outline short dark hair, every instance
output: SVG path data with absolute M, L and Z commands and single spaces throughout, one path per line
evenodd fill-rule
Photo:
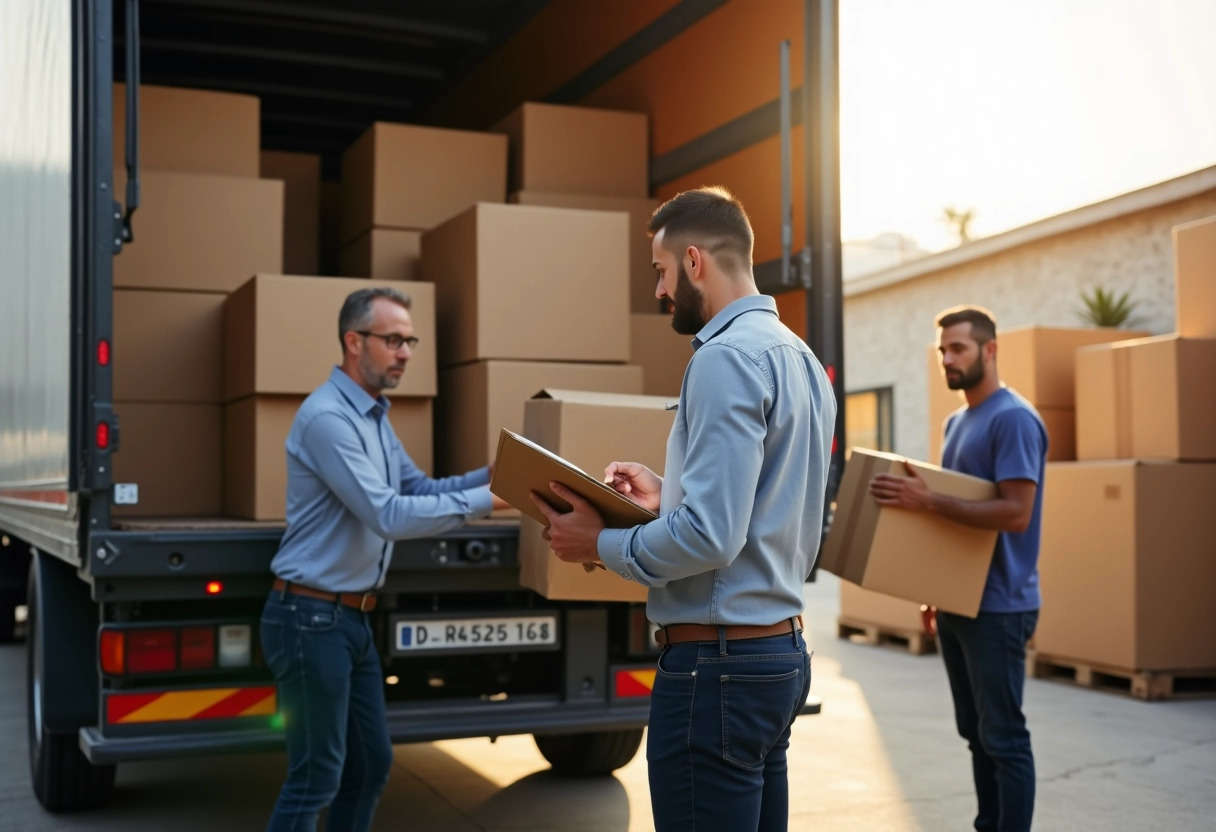
M 965 323 L 971 323 L 971 336 L 977 343 L 982 344 L 996 339 L 997 326 L 995 317 L 991 311 L 981 306 L 975 305 L 962 305 L 945 310 L 939 314 L 935 322 L 937 327 L 942 329 Z
M 690 245 L 705 249 L 728 270 L 744 269 L 750 274 L 752 267 L 753 233 L 748 216 L 740 201 L 724 187 L 712 186 L 681 192 L 660 206 L 651 217 L 647 229 L 651 238 L 666 228 L 664 247 L 669 251 L 678 253 Z
M 344 336 L 346 332 L 363 330 L 371 325 L 372 315 L 372 305 L 377 298 L 385 298 L 409 310 L 412 304 L 411 297 L 396 289 L 387 287 L 376 287 L 356 290 L 346 297 L 339 315 L 339 339 L 345 351 Z

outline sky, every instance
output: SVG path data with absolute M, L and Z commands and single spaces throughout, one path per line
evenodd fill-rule
M 1216 164 L 1216 0 L 840 0 L 842 238 L 861 241 L 890 230 L 906 234 L 931 251 L 956 244 L 949 226 L 940 220 L 945 206 L 974 209 L 971 237 L 988 236 Z

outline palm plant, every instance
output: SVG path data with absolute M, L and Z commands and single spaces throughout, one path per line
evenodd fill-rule
M 1097 327 L 1117 328 L 1131 324 L 1136 305 L 1131 299 L 1130 292 L 1126 291 L 1120 294 L 1112 290 L 1107 290 L 1100 286 L 1096 286 L 1090 291 L 1081 290 L 1081 299 L 1084 307 L 1078 311 L 1078 315 L 1084 322 Z

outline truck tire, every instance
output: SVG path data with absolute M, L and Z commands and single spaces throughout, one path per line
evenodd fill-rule
M 47 675 L 46 658 L 54 653 L 46 643 L 46 622 L 43 611 L 49 608 L 47 589 L 38 578 L 39 568 L 31 568 L 29 577 L 27 639 L 27 732 L 31 780 L 36 797 L 44 808 L 52 812 L 58 812 L 97 807 L 106 803 L 112 794 L 116 772 L 115 765 L 93 766 L 79 749 L 78 732 L 52 732 L 46 724 L 47 694 L 44 682 Z
M 607 775 L 630 762 L 640 746 L 644 729 L 638 729 L 570 734 L 533 735 L 539 751 L 551 765 L 554 772 L 560 775 L 578 777 Z

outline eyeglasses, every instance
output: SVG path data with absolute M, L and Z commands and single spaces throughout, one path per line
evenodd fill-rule
M 408 345 L 411 350 L 415 349 L 419 342 L 419 338 L 414 336 L 405 337 L 395 333 L 386 334 L 382 334 L 369 331 L 356 331 L 357 334 L 366 337 L 375 337 L 383 340 L 387 347 L 391 350 L 395 351 L 400 349 L 402 345 Z

